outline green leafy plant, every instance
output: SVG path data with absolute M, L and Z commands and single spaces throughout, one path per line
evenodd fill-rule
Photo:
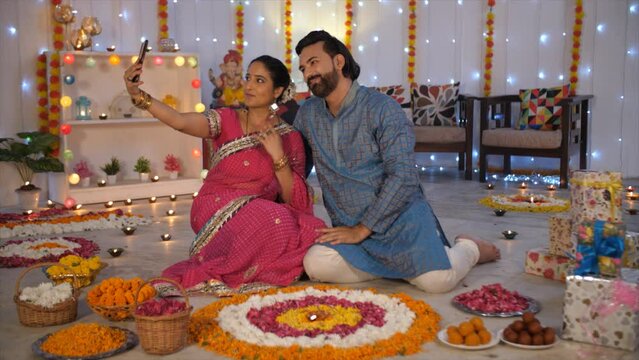
M 145 156 L 140 156 L 137 160 L 135 165 L 133 170 L 139 173 L 150 173 L 150 160 L 144 157 Z
M 112 157 L 111 160 L 102 167 L 100 169 L 108 175 L 116 175 L 120 170 L 120 164 L 119 160 L 115 157 Z
M 16 135 L 24 141 L 18 141 L 12 138 L 0 138 L 0 161 L 9 162 L 14 163 L 23 182 L 19 190 L 30 190 L 37 189 L 36 185 L 31 184 L 34 173 L 53 172 L 64 172 L 64 164 L 58 159 L 50 154 L 54 151 L 52 147 L 58 138 L 50 133 L 32 132 L 21 132 Z

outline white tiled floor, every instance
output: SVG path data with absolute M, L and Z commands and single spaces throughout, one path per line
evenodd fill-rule
M 523 273 L 524 254 L 527 249 L 544 245 L 548 242 L 547 214 L 539 214 L 508 212 L 504 217 L 496 217 L 491 210 L 476 202 L 488 193 L 479 182 L 461 180 L 459 174 L 451 170 L 421 175 L 426 195 L 450 238 L 461 232 L 473 233 L 493 242 L 502 250 L 502 261 L 476 267 L 452 293 L 436 295 L 426 294 L 401 281 L 381 280 L 353 285 L 353 287 L 374 287 L 385 293 L 404 292 L 433 306 L 442 316 L 442 326 L 465 320 L 470 316 L 450 306 L 451 298 L 456 294 L 477 288 L 484 284 L 499 282 L 508 289 L 515 290 L 539 300 L 543 307 L 538 317 L 544 325 L 561 329 L 563 284 Z M 154 217 L 153 225 L 139 228 L 133 236 L 125 236 L 120 230 L 104 230 L 74 234 L 97 242 L 102 248 L 100 256 L 110 264 L 100 275 L 99 279 L 114 276 L 147 278 L 158 275 L 165 267 L 186 257 L 189 245 L 194 236 L 188 221 L 191 202 L 189 197 L 183 196 L 176 203 L 162 197 L 156 204 L 150 204 L 145 200 L 139 200 L 129 207 L 133 212 Z M 638 359 L 638 352 L 632 353 L 619 350 L 566 341 L 561 341 L 552 349 L 541 351 L 520 350 L 501 344 L 491 349 L 471 352 L 453 349 L 435 341 L 424 345 L 421 353 L 404 358 L 417 359 L 479 359 L 490 358 L 513 359 Z M 22 269 L 0 269 L 0 360 L 32 359 L 31 344 L 40 337 L 61 327 L 37 328 L 22 327 L 18 322 L 13 297 L 16 280 Z M 223 358 L 192 345 L 166 359 L 214 359 Z M 91 312 L 84 301 L 86 290 L 81 299 L 77 321 L 109 323 Z M 149 359 L 157 357 L 146 355 L 139 346 L 123 354 L 117 355 L 117 359 Z M 488 328 L 495 330 L 502 328 L 513 320 L 489 318 L 484 320 Z M 626 216 L 625 220 L 629 230 L 639 231 L 639 216 Z M 512 228 L 520 233 L 514 241 L 503 240 L 500 232 Z M 120 258 L 111 258 L 106 251 L 109 247 L 125 247 L 125 252 Z M 191 298 L 196 309 L 216 300 L 211 297 Z M 498 183 L 495 192 L 516 193 L 515 187 Z M 160 242 L 160 235 L 167 232 L 174 236 L 170 242 Z M 165 211 L 171 208 L 176 209 L 178 215 L 171 218 L 165 216 Z M 116 325 L 134 329 L 134 322 L 123 322 Z M 568 197 L 567 190 L 557 191 L 557 196 Z M 42 281 L 42 274 L 32 274 L 34 281 Z M 91 210 L 102 210 L 101 206 L 95 205 L 84 207 Z M 532 190 L 544 194 L 543 186 Z M 636 178 L 632 184 L 638 185 Z

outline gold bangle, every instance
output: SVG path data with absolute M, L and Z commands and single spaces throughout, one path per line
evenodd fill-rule
M 273 168 L 276 172 L 282 169 L 288 165 L 289 164 L 289 160 L 287 156 L 285 154 L 283 157 L 273 163 Z
M 144 110 L 148 110 L 150 107 L 153 99 L 149 94 L 144 91 L 140 90 L 140 93 L 135 97 L 131 97 L 131 102 L 132 100 L 133 105 L 140 109 Z

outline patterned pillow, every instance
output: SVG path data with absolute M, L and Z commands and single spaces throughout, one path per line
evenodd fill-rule
M 416 126 L 455 126 L 456 122 L 455 110 L 455 106 L 459 93 L 459 88 L 460 82 L 452 84 L 440 85 L 414 85 L 411 89 L 411 101 L 412 105 L 413 121 Z
M 380 92 L 389 96 L 399 103 L 409 119 L 410 119 L 411 115 L 411 105 L 410 100 L 406 91 L 402 85 L 396 85 L 394 86 L 375 87 L 376 90 Z
M 569 85 L 559 86 L 560 87 L 531 89 L 523 89 L 519 91 L 519 96 L 521 100 L 521 109 L 518 124 L 519 129 L 529 128 L 539 130 L 555 130 L 560 128 L 561 123 L 562 107 L 557 105 L 561 100 L 569 96 Z

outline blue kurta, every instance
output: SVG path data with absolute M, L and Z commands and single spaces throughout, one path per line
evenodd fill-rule
M 422 194 L 415 162 L 414 148 L 415 140 L 412 126 L 402 109 L 393 99 L 374 90 L 360 85 L 354 81 L 336 117 L 333 118 L 323 98 L 313 97 L 304 103 L 298 112 L 294 124 L 310 144 L 326 208 L 334 226 L 353 226 L 361 223 L 373 231 L 371 236 L 358 244 L 325 245 L 336 249 L 343 258 L 356 268 L 375 275 L 388 278 L 410 278 L 429 271 L 450 269 L 451 266 L 444 248 L 448 243 L 435 215 Z

